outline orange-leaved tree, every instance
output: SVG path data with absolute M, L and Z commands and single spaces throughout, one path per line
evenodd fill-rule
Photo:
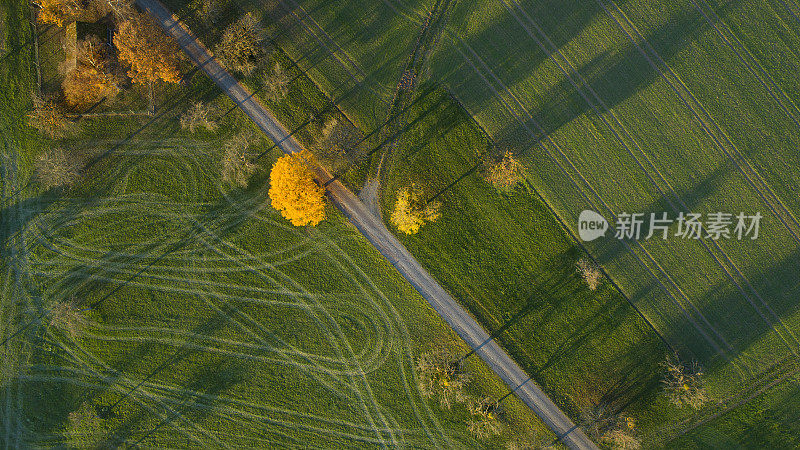
M 122 22 L 114 36 L 114 43 L 119 52 L 119 59 L 129 64 L 131 67 L 128 73 L 134 82 L 143 83 L 161 80 L 174 83 L 179 82 L 178 56 L 179 50 L 174 40 L 165 34 L 154 21 L 144 14 L 134 14 L 128 19 Z
M 32 3 L 39 7 L 37 17 L 39 22 L 49 24 L 53 24 L 60 26 L 73 22 L 87 11 L 90 2 L 86 0 L 36 0 Z
M 78 43 L 77 66 L 68 73 L 62 84 L 63 90 L 67 104 L 74 107 L 83 108 L 91 106 L 104 98 L 112 98 L 118 90 L 111 68 L 109 56 L 106 48 L 96 36 L 91 36 L 85 40 Z
M 316 225 L 325 219 L 325 203 L 324 190 L 314 179 L 312 168 L 314 163 L 312 154 L 306 149 L 301 152 L 280 157 L 271 169 L 269 195 L 273 207 L 278 211 L 295 226 Z

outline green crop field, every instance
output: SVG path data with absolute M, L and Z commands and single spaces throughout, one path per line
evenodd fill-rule
M 655 338 L 629 308 L 587 334 L 585 351 L 570 352 L 570 360 L 548 380 L 547 356 L 560 346 L 569 349 L 589 298 L 601 303 L 604 295 L 624 306 L 622 295 L 554 292 L 548 283 L 564 275 L 580 253 L 568 235 L 577 233 L 578 213 L 589 208 L 613 222 L 622 213 L 666 213 L 675 218 L 679 212 L 763 214 L 758 241 L 671 238 L 622 242 L 612 238 L 585 244 L 628 298 L 682 358 L 699 360 L 705 368 L 714 406 L 698 413 L 660 405 L 658 398 L 640 398 L 646 436 L 660 443 L 694 429 L 682 444 L 701 443 L 711 435 L 735 441 L 749 430 L 762 429 L 749 443 L 755 446 L 793 441 L 791 403 L 784 382 L 797 376 L 793 362 L 800 348 L 800 312 L 797 307 L 800 256 L 800 205 L 796 186 L 800 176 L 800 87 L 796 77 L 800 64 L 800 6 L 793 0 L 594 1 L 504 0 L 497 2 L 452 2 L 443 33 L 424 76 L 452 94 L 453 99 L 420 99 L 397 156 L 383 194 L 385 211 L 397 187 L 410 181 L 424 183 L 432 196 L 443 190 L 443 218 L 405 242 L 416 255 L 490 330 L 502 327 L 536 293 L 561 308 L 550 314 L 537 307 L 499 339 L 576 418 L 581 395 L 604 359 L 657 372 L 660 354 L 641 359 L 625 351 L 639 338 L 652 342 Z M 413 46 L 435 2 L 350 2 L 288 1 L 271 2 L 277 37 L 323 89 L 338 89 L 345 81 L 341 60 L 369 75 L 360 85 L 376 91 L 393 86 L 389 74 L 401 75 L 406 61 L 394 52 L 370 51 L 375 48 Z M 479 161 L 490 141 L 496 148 L 514 150 L 527 163 L 527 190 L 508 197 L 491 194 L 480 181 Z M 365 105 L 343 102 L 345 112 L 367 127 L 387 117 L 375 117 L 378 101 Z M 741 412 L 756 403 L 767 411 L 758 421 Z M 459 102 L 476 123 L 470 128 L 454 109 Z M 554 212 L 567 229 L 560 228 L 547 211 Z
M 275 447 L 349 448 L 360 446 L 479 448 L 503 446 L 515 439 L 549 443 L 555 438 L 477 357 L 464 361 L 470 378 L 465 394 L 475 397 L 503 398 L 502 434 L 481 441 L 467 428 L 474 416 L 460 403 L 448 409 L 421 394 L 415 361 L 420 354 L 449 344 L 466 355 L 466 347 L 426 303 L 334 208 L 328 208 L 329 221 L 313 229 L 291 227 L 268 203 L 266 171 L 279 155 L 272 143 L 264 141 L 249 150 L 260 167 L 247 189 L 233 188 L 220 180 L 219 167 L 224 141 L 252 124 L 203 74 L 195 74 L 183 85 L 158 89 L 156 116 L 80 120 L 80 132 L 60 141 L 46 141 L 24 123 L 35 84 L 26 1 L 0 5 L 4 54 L 0 64 L 3 148 L 0 164 L 2 185 L 0 269 L 0 332 L 2 363 L 0 382 L 0 445 L 11 448 L 202 447 L 270 448 Z M 44 191 L 32 174 L 37 155 L 58 146 L 84 166 L 80 181 L 64 191 Z M 213 103 L 225 112 L 218 130 L 191 135 L 181 130 L 177 118 L 194 99 Z M 321 95 L 307 79 L 297 79 L 291 89 Z M 305 110 L 289 101 L 282 105 L 284 115 Z M 63 304 L 78 306 L 69 314 L 58 313 Z

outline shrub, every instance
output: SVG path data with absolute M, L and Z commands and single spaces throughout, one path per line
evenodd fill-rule
M 77 336 L 86 324 L 86 319 L 77 303 L 74 297 L 69 300 L 59 303 L 52 309 L 50 323 L 51 325 L 68 333 L 73 337 Z
M 282 68 L 279 63 L 276 62 L 272 70 L 264 73 L 262 76 L 262 83 L 264 87 L 264 95 L 267 100 L 277 103 L 281 101 L 288 93 L 288 87 L 291 80 L 287 73 Z
M 71 123 L 54 101 L 40 97 L 34 96 L 33 102 L 34 106 L 33 110 L 28 114 L 28 124 L 43 134 L 53 139 L 59 139 L 65 137 L 73 128 Z
M 523 166 L 513 154 L 511 151 L 506 151 L 500 160 L 490 165 L 486 171 L 486 181 L 499 191 L 508 193 L 512 191 L 522 179 L 523 171 Z
M 479 439 L 486 439 L 492 436 L 497 435 L 501 432 L 502 428 L 500 417 L 502 413 L 500 404 L 494 399 L 487 397 L 480 400 L 472 400 L 469 410 L 473 417 L 468 425 L 468 429 Z
M 709 400 L 704 386 L 703 373 L 698 363 L 694 362 L 687 367 L 676 357 L 668 357 L 664 364 L 665 370 L 665 374 L 662 383 L 670 402 L 678 406 L 688 406 L 694 409 L 699 410 Z
M 577 270 L 583 280 L 592 291 L 596 290 L 602 282 L 603 274 L 598 265 L 594 262 L 586 257 L 582 257 L 576 262 Z
M 465 402 L 467 398 L 464 389 L 469 380 L 468 374 L 463 370 L 463 366 L 455 353 L 443 347 L 439 347 L 423 354 L 418 357 L 416 366 L 418 375 L 418 382 L 420 391 L 424 397 L 438 397 L 440 405 L 449 410 L 453 403 Z
M 225 150 L 222 163 L 222 180 L 227 183 L 237 185 L 241 187 L 246 187 L 249 179 L 255 171 L 257 167 L 250 161 L 247 155 L 247 150 L 254 142 L 258 138 L 247 132 L 241 132 L 225 143 L 224 150 Z

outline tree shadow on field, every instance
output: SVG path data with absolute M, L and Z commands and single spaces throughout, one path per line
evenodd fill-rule
M 473 11 L 463 12 L 467 16 L 457 24 L 456 17 L 460 16 L 464 8 L 475 9 L 471 2 L 463 2 L 455 7 L 452 19 L 444 36 L 451 41 L 454 48 L 445 46 L 433 56 L 431 72 L 437 79 L 445 79 L 450 88 L 475 109 L 482 108 L 490 101 L 493 95 L 492 90 L 476 89 L 475 83 L 483 84 L 482 78 L 476 74 L 476 70 L 485 71 L 484 62 L 506 86 L 512 87 L 529 77 L 531 72 L 549 57 L 536 42 L 538 38 L 549 51 L 551 45 L 545 41 L 530 22 L 529 17 L 545 31 L 552 44 L 559 48 L 579 34 L 596 16 L 603 13 L 599 5 L 593 2 L 585 2 L 554 0 L 520 1 L 523 12 L 511 1 L 488 25 L 485 19 L 470 17 Z M 480 23 L 481 31 L 469 32 L 473 21 Z M 486 74 L 487 79 L 491 80 L 493 76 Z
M 657 268 L 653 269 L 655 276 L 646 271 L 646 278 L 630 296 L 630 301 L 641 309 L 644 315 L 684 359 L 698 361 L 706 368 L 725 364 L 747 350 L 767 333 L 777 330 L 785 337 L 777 341 L 782 350 L 774 352 L 776 357 L 799 346 L 795 336 L 800 328 L 794 323 L 787 323 L 785 319 L 793 317 L 798 308 L 796 299 L 800 293 L 797 270 L 800 265 L 800 248 L 791 252 L 781 260 L 765 266 L 762 261 L 734 260 L 736 269 L 730 264 L 731 251 L 738 247 L 757 245 L 759 241 L 730 239 L 695 241 L 687 242 L 693 246 L 688 248 L 682 239 L 671 235 L 668 245 L 680 245 L 683 256 L 697 252 L 710 259 L 721 280 L 707 286 L 702 296 L 684 298 Z M 649 264 L 634 242 L 628 243 L 640 256 L 642 263 L 609 231 L 606 239 L 588 245 L 601 264 L 607 264 L 625 256 L 637 262 L 623 262 L 619 264 L 635 265 L 636 270 L 648 270 L 641 264 Z M 718 190 L 724 177 L 731 171 L 731 163 L 725 162 L 707 178 L 682 195 L 686 209 L 677 204 L 679 211 L 692 211 L 698 203 Z M 662 198 L 645 211 L 645 219 L 652 213 L 668 212 L 673 219 L 678 213 Z M 682 257 L 676 250 L 673 257 Z M 780 230 L 783 224 L 775 224 Z M 738 249 L 734 254 L 742 255 Z M 674 226 L 669 233 L 674 234 Z
M 646 44 L 635 45 L 628 40 L 624 50 L 617 52 L 604 51 L 577 69 L 586 84 L 573 72 L 562 64 L 569 76 L 559 73 L 560 81 L 539 96 L 537 111 L 530 111 L 534 119 L 528 120 L 521 116 L 515 121 L 506 125 L 498 134 L 498 139 L 513 142 L 539 141 L 579 117 L 588 114 L 591 118 L 610 110 L 662 77 L 661 70 L 665 69 L 657 57 L 652 54 Z M 666 22 L 648 33 L 644 38 L 667 64 L 710 27 L 699 12 L 692 10 L 681 10 Z M 528 148 L 533 146 L 529 143 L 523 145 Z M 587 85 L 596 93 L 596 98 Z M 642 54 L 642 49 L 648 56 Z
M 137 446 L 166 426 L 178 420 L 187 420 L 196 423 L 200 423 L 209 416 L 213 414 L 214 405 L 220 400 L 221 394 L 227 391 L 245 379 L 250 371 L 239 361 L 231 361 L 217 358 L 198 369 L 192 376 L 187 384 L 181 388 L 185 391 L 176 399 L 177 405 L 172 407 L 173 412 L 151 429 L 146 431 L 138 437 L 132 436 L 133 442 L 130 446 Z

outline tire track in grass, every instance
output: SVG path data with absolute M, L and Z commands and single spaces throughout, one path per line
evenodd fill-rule
M 24 447 L 25 429 L 23 422 L 23 392 L 21 386 L 10 382 L 23 372 L 30 361 L 29 344 L 25 341 L 7 341 L 15 332 L 18 320 L 28 311 L 38 312 L 33 298 L 39 288 L 31 277 L 27 248 L 23 239 L 27 214 L 24 203 L 17 195 L 22 190 L 20 186 L 19 153 L 9 143 L 5 133 L 3 133 L 6 152 L 2 153 L 2 202 L 8 205 L 3 212 L 0 223 L 6 225 L 3 231 L 5 248 L 0 248 L 4 256 L 4 264 L 6 271 L 3 289 L 3 297 L 0 302 L 5 319 L 0 330 L 0 338 L 3 338 L 3 364 L 0 370 L 0 388 L 5 394 L 4 414 L 0 420 L 5 431 L 6 443 L 7 447 Z M 10 203 L 16 197 L 16 202 Z
M 244 260 L 253 260 L 253 256 L 242 249 L 231 245 L 217 236 L 201 223 L 195 223 L 194 225 L 207 234 L 211 239 L 215 239 L 219 241 L 219 246 L 215 250 L 221 255 L 227 255 L 230 259 L 232 263 L 241 265 L 250 272 L 262 277 L 274 284 L 278 284 L 277 280 L 245 263 Z M 326 336 L 329 340 L 333 349 L 341 356 L 342 350 L 336 339 L 341 339 L 342 333 L 334 319 L 327 313 L 325 317 L 336 331 Z M 362 407 L 366 417 L 370 424 L 376 431 L 376 435 L 380 437 L 381 435 L 373 419 L 369 408 L 364 400 L 364 394 L 353 385 L 353 391 Z M 283 278 L 297 289 L 305 292 L 305 289 L 291 278 L 276 268 L 272 267 L 271 271 Z M 222 251 L 222 247 L 228 247 L 239 252 L 239 256 L 235 258 Z M 380 418 L 382 416 L 373 395 L 371 398 L 374 410 Z M 317 316 L 312 314 L 320 327 L 324 328 L 323 321 Z M 385 422 L 385 418 L 381 418 L 386 428 L 389 428 Z M 304 298 L 295 298 L 300 302 L 304 302 Z M 352 355 L 352 349 L 348 349 Z M 240 315 L 245 313 L 239 311 Z M 394 437 L 390 436 L 393 441 Z
M 233 348 L 240 347 L 251 350 L 267 350 L 304 358 L 315 362 L 314 367 L 320 364 L 328 363 L 341 365 L 346 364 L 346 360 L 310 353 L 297 349 L 293 346 L 285 345 L 285 349 L 269 348 L 249 342 L 233 340 L 194 333 L 178 329 L 159 327 L 138 327 L 112 326 L 100 324 L 93 324 L 93 328 L 103 332 L 103 334 L 87 332 L 84 336 L 97 340 L 112 341 L 116 339 L 134 342 L 149 339 L 167 345 L 176 346 L 183 342 L 180 338 L 189 338 L 206 341 L 208 345 L 202 346 L 198 344 L 197 348 L 210 347 L 212 343 Z M 360 359 L 367 359 L 368 345 L 356 356 Z M 238 354 L 249 358 L 249 353 L 242 351 L 234 352 L 228 350 L 228 354 Z M 368 365 L 375 368 L 379 367 L 383 362 L 370 361 Z M 328 367 L 330 373 L 336 374 L 337 369 Z M 258 357 L 257 359 L 270 360 L 274 359 Z
M 390 428 L 386 421 L 386 417 L 382 414 L 363 371 L 359 366 L 360 373 L 358 377 L 363 383 L 362 389 L 365 389 L 366 395 L 358 389 L 353 389 L 364 407 L 364 413 L 380 438 L 383 439 L 365 401 L 365 397 L 371 400 L 373 411 L 386 428 Z M 336 321 L 327 311 L 324 315 L 325 321 L 322 320 L 315 314 L 310 315 L 317 321 L 320 326 L 324 327 L 323 323 L 327 321 L 335 338 L 331 339 L 331 343 L 337 353 L 341 354 L 346 351 L 351 357 L 355 354 L 352 348 L 347 341 L 345 336 L 339 325 Z M 298 290 L 302 292 L 307 292 L 302 286 L 293 279 L 277 268 L 271 267 L 271 271 Z M 239 248 L 239 257 L 235 259 L 238 263 L 248 267 L 248 269 L 254 273 L 258 273 L 258 271 L 249 267 L 249 265 L 244 264 L 243 259 L 251 260 L 254 258 L 249 253 Z M 391 444 L 395 446 L 398 444 L 394 435 L 390 433 L 388 437 Z M 223 240 L 220 240 L 220 246 L 233 247 L 234 252 L 237 248 Z M 306 302 L 305 298 L 299 297 L 297 301 Z M 213 240 L 216 236 L 209 233 Z M 272 278 L 267 276 L 263 274 L 267 278 Z M 354 364 L 358 365 L 356 360 Z
M 477 54 L 474 50 L 455 33 L 448 29 L 448 34 L 456 41 L 459 54 L 483 81 L 500 101 L 505 108 L 535 141 L 537 146 L 541 148 L 576 188 L 587 204 L 595 210 L 600 210 L 587 195 L 584 189 L 588 189 L 598 201 L 602 204 L 615 224 L 616 215 L 561 148 L 527 110 Z M 727 342 L 688 298 L 680 288 L 640 243 L 634 243 L 637 247 L 646 257 L 650 264 L 656 265 L 655 269 L 651 268 L 633 249 L 628 242 L 620 241 L 624 247 L 647 273 L 651 275 L 655 282 L 710 346 L 718 353 L 730 358 L 726 353 L 734 348 Z M 525 116 L 526 120 L 522 119 L 515 109 L 505 99 L 461 47 L 470 51 L 473 57 L 477 59 L 484 69 L 515 102 Z M 575 176 L 557 159 L 541 139 L 543 139 L 558 152 L 572 170 Z M 689 312 L 669 289 L 667 284 L 674 288 L 693 312 Z M 716 338 L 712 338 L 692 315 L 696 315 Z M 583 189 L 575 179 L 576 175 L 587 187 Z M 531 122 L 538 132 L 533 131 L 527 123 Z M 656 273 L 656 271 L 666 278 L 666 284 Z M 609 230 L 614 231 L 612 225 Z M 545 203 L 549 203 L 542 197 Z
M 735 145 L 684 83 L 641 34 L 635 26 L 612 0 L 596 0 L 625 33 L 654 70 L 658 72 L 702 126 L 705 132 L 725 155 L 739 170 L 759 197 L 781 221 L 786 229 L 794 236 L 795 240 L 800 244 L 800 237 L 779 212 L 775 206 L 752 180 L 740 162 L 744 162 L 748 168 L 778 203 L 783 210 L 796 223 L 795 218 L 762 177 L 748 162 Z M 723 268 L 728 276 L 737 288 L 766 323 L 773 329 L 789 348 L 793 354 L 797 355 L 796 349 L 791 346 L 786 338 L 759 307 L 755 305 L 750 295 L 745 293 L 743 285 L 756 297 L 763 307 L 774 319 L 795 344 L 799 348 L 800 342 L 796 336 L 784 323 L 779 316 L 763 298 L 743 273 L 716 241 L 712 241 L 714 245 L 722 254 L 731 268 L 725 266 L 714 257 Z M 608 8 L 609 4 L 623 17 L 623 21 L 632 29 L 633 35 Z M 660 68 L 650 55 L 639 45 L 640 41 L 665 69 Z M 731 270 L 741 279 L 742 284 L 733 279 Z M 712 128 L 724 137 L 725 143 L 713 132 Z M 707 243 L 702 244 L 708 249 Z
M 658 192 L 676 213 L 691 210 L 660 171 L 642 147 L 581 74 L 572 62 L 556 47 L 543 30 L 522 8 L 516 0 L 509 0 L 543 39 L 538 38 L 528 25 L 518 16 L 505 0 L 501 0 L 507 10 L 547 56 L 552 60 L 602 122 L 608 127 L 656 188 Z M 709 245 L 708 239 L 702 238 L 698 240 L 742 296 L 751 306 L 761 318 L 780 338 L 791 352 L 796 354 L 794 347 L 779 329 L 746 292 L 735 276 L 739 277 L 767 310 L 771 311 L 775 320 L 791 338 L 796 346 L 800 347 L 800 343 L 749 282 L 743 273 L 716 241 L 710 243 L 726 261 L 722 262 Z M 647 162 L 648 170 L 627 144 L 626 140 L 631 141 Z M 604 116 L 604 112 L 613 120 L 611 124 Z M 650 175 L 650 169 L 657 174 L 657 179 Z M 665 185 L 666 190 L 659 187 L 659 181 Z M 620 128 L 623 133 L 618 133 L 614 125 Z
M 140 394 L 136 387 L 141 381 L 120 375 L 117 379 L 121 383 L 102 386 L 92 383 L 76 380 L 72 378 L 51 376 L 42 378 L 41 381 L 45 381 L 60 378 L 62 382 L 81 385 L 92 388 L 102 387 L 111 389 L 118 394 L 124 394 L 133 401 L 162 419 L 167 417 L 152 407 L 147 406 L 138 396 Z M 101 371 L 96 369 L 95 365 L 100 367 L 103 372 L 110 373 L 118 373 L 116 371 L 82 347 L 74 340 L 70 345 L 85 355 L 86 359 L 79 356 L 63 343 L 58 342 L 61 349 L 70 356 L 73 361 L 85 368 L 96 378 L 103 379 Z M 217 442 L 220 447 L 225 447 L 203 427 L 180 416 L 187 426 Z M 189 432 L 186 428 L 173 425 L 174 429 L 180 434 L 202 445 L 203 441 L 196 435 Z M 171 413 L 176 413 L 157 399 L 152 399 L 161 407 Z M 61 370 L 70 369 L 62 367 Z
M 378 312 L 385 323 L 397 333 L 403 334 L 399 340 L 403 348 L 406 358 L 412 365 L 411 374 L 414 379 L 413 354 L 410 343 L 411 339 L 404 321 L 391 303 L 363 271 L 355 264 L 347 253 L 323 235 L 314 230 L 313 233 L 326 241 L 327 245 L 323 247 L 329 261 L 333 262 L 340 272 L 348 275 L 352 283 L 358 287 L 364 297 L 370 299 L 374 311 Z M 449 439 L 424 399 L 418 398 L 415 394 L 419 394 L 419 390 L 409 387 L 407 369 L 402 359 L 398 358 L 397 368 L 402 377 L 405 393 L 413 409 L 414 415 L 425 430 L 431 441 L 436 442 L 438 448 L 444 448 L 442 442 L 446 443 L 448 447 L 453 447 L 453 443 Z M 420 411 L 420 403 L 425 411 L 426 416 L 422 415 Z M 437 437 L 431 431 L 430 426 L 436 429 Z M 376 301 L 375 296 L 381 299 L 381 304 Z M 346 266 L 341 262 L 339 258 L 344 259 Z M 328 249 L 336 250 L 334 255 Z M 364 285 L 361 280 L 368 285 L 368 290 Z
M 787 117 L 793 121 L 796 126 L 800 128 L 797 114 L 800 114 L 800 109 L 792 100 L 777 84 L 727 25 L 716 13 L 713 7 L 705 0 L 689 0 L 715 30 L 720 38 L 734 53 L 747 69 L 762 85 L 780 107 Z

